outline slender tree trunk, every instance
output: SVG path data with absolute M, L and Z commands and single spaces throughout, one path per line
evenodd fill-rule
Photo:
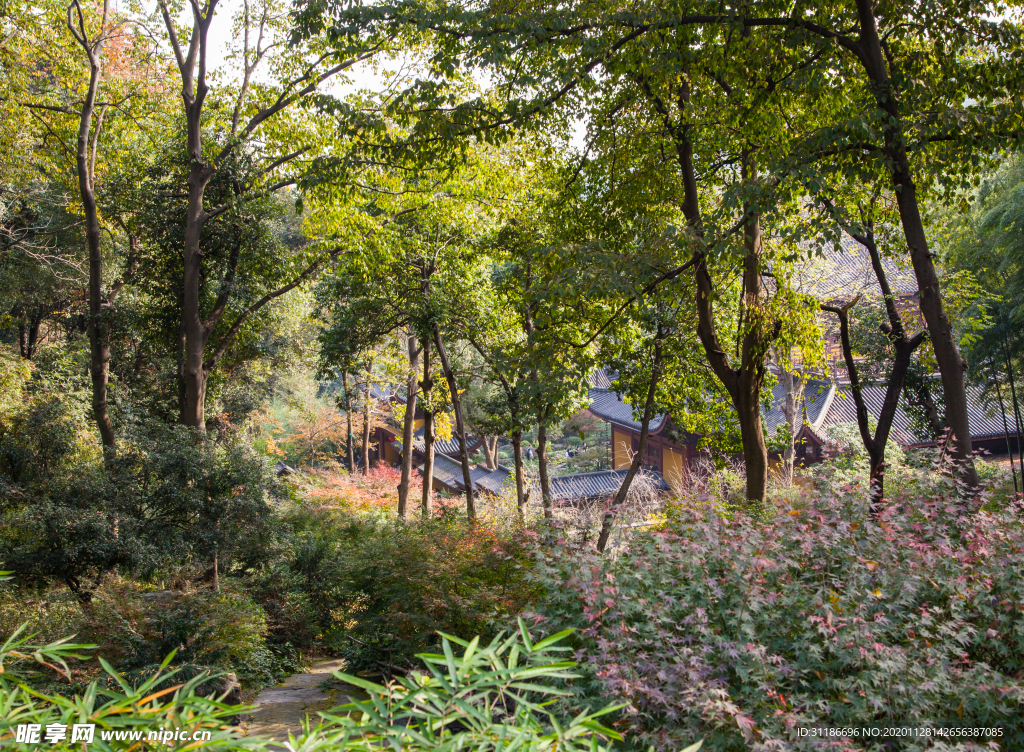
M 416 336 L 411 334 L 407 338 L 407 345 L 409 361 L 409 368 L 406 387 L 407 395 L 403 426 L 401 478 L 398 488 L 398 517 L 403 520 L 407 519 L 408 498 L 411 482 L 413 462 L 413 447 L 414 425 L 418 394 L 418 382 L 419 350 Z
M 784 481 L 787 487 L 791 487 L 793 482 L 795 458 L 795 446 L 799 414 L 799 404 L 805 387 L 802 379 L 797 378 L 793 372 L 783 366 L 781 359 L 777 358 L 779 363 L 781 380 L 785 391 L 785 401 L 783 411 L 787 422 L 788 436 L 787 443 L 783 457 L 784 463 Z
M 522 446 L 522 429 L 517 429 L 512 436 L 514 461 L 516 481 L 517 501 L 517 506 L 522 516 L 525 512 L 526 496 L 526 488 Z
M 764 503 L 767 485 L 768 455 L 762 422 L 761 394 L 765 373 L 765 360 L 770 344 L 777 337 L 778 326 L 773 334 L 766 331 L 768 322 L 750 322 L 742 336 L 742 349 L 740 355 L 740 365 L 736 372 L 736 391 L 734 402 L 738 414 L 746 473 L 746 487 L 747 499 L 759 505 Z M 743 207 L 747 218 L 744 232 L 745 248 L 743 280 L 745 307 L 751 317 L 764 316 L 758 310 L 764 296 L 761 271 L 762 235 L 759 210 L 751 204 Z M 758 182 L 758 172 L 753 155 L 748 153 L 743 156 L 743 180 L 752 183 Z
M 183 272 L 181 329 L 184 345 L 180 372 L 181 390 L 180 419 L 183 424 L 205 431 L 205 400 L 208 372 L 204 364 L 204 356 L 209 332 L 202 318 L 200 308 L 200 291 L 202 272 L 201 236 L 208 215 L 204 207 L 205 188 L 215 173 L 215 168 L 204 161 L 202 138 L 202 111 L 208 91 L 205 73 L 208 28 L 213 17 L 213 6 L 205 18 L 196 15 L 192 34 L 197 36 L 193 41 L 199 64 L 198 76 L 193 76 L 196 57 L 179 59 L 179 67 L 182 77 L 182 99 L 184 105 L 189 166 L 186 213 L 182 251 Z M 171 20 L 164 10 L 165 21 L 170 29 Z
M 422 515 L 424 519 L 430 519 L 431 513 L 433 464 L 434 466 L 434 441 L 433 414 L 430 409 L 429 398 L 433 383 L 431 375 L 431 365 L 430 342 L 426 339 L 422 345 L 424 363 L 423 368 L 423 379 L 420 384 L 424 399 L 424 461 L 422 495 Z
M 663 334 L 660 328 L 655 341 L 650 384 L 645 401 L 641 424 L 641 430 L 638 449 L 634 455 L 629 469 L 616 495 L 604 515 L 596 550 L 603 553 L 607 546 L 615 519 L 624 505 L 631 485 L 643 462 L 649 433 L 649 427 L 652 417 L 657 385 L 661 375 Z
M 21 357 L 24 359 L 31 360 L 31 353 L 27 345 L 26 326 L 23 321 L 19 321 L 18 327 L 19 339 L 19 349 Z M 14 315 L 18 315 L 16 308 Z
M 29 317 L 29 321 L 27 341 L 27 359 L 32 359 L 36 353 L 40 328 L 42 321 L 41 315 L 36 314 Z M 107 348 L 107 357 L 109 361 L 109 345 Z
M 885 454 L 888 439 L 907 377 L 912 355 L 928 333 L 923 331 L 909 339 L 888 280 L 875 239 L 872 222 L 868 221 L 862 233 L 851 227 L 843 228 L 868 251 L 873 270 L 883 296 L 883 301 L 889 323 L 883 330 L 894 349 L 893 365 L 886 382 L 886 392 L 874 434 L 870 432 L 868 413 L 850 340 L 848 312 L 860 299 L 859 295 L 842 307 L 822 306 L 823 310 L 835 313 L 839 318 L 842 349 L 851 384 L 851 390 L 856 408 L 858 425 L 863 444 L 869 456 L 869 507 L 872 514 L 879 515 L 884 495 Z
M 874 434 L 870 430 L 868 410 L 862 392 L 857 365 L 854 356 L 850 338 L 848 312 L 859 300 L 859 296 L 843 307 L 821 306 L 839 317 L 842 347 L 851 385 L 851 393 L 855 403 L 858 426 L 862 441 L 869 458 L 869 510 L 876 517 L 881 511 L 881 505 L 884 497 L 885 453 L 889 435 L 906 379 L 912 354 L 924 339 L 925 331 L 908 340 L 897 313 L 894 320 L 890 311 L 890 317 L 892 330 L 890 335 L 895 351 L 893 366 L 887 379 L 886 392 Z M 884 291 L 888 286 L 882 277 Z
M 760 394 L 765 372 L 764 360 L 771 341 L 777 336 L 778 326 L 769 332 L 766 322 L 748 323 L 746 333 L 738 333 L 742 338 L 739 368 L 732 366 L 717 334 L 713 311 L 714 288 L 703 252 L 697 252 L 694 267 L 698 320 L 698 335 L 712 369 L 730 396 L 739 421 L 746 474 L 746 500 L 757 509 L 764 503 L 767 483 L 767 448 L 764 438 L 760 407 Z M 762 315 L 757 311 L 762 297 L 761 250 L 761 227 L 759 214 L 755 207 L 746 204 L 745 211 L 743 276 L 744 306 L 753 315 Z M 677 139 L 677 157 L 681 172 L 684 192 L 682 209 L 689 225 L 699 238 L 704 238 L 691 142 L 685 130 Z M 752 183 L 758 180 L 756 165 L 751 153 L 743 153 L 743 179 Z
M 499 437 L 495 436 L 491 437 L 483 436 L 483 446 L 485 457 L 485 463 L 490 470 L 494 470 L 498 467 L 497 457 L 498 443 Z
M 107 35 L 108 3 L 104 1 L 100 31 L 95 40 L 89 40 L 82 22 L 81 9 L 76 0 L 68 8 L 68 27 L 85 52 L 90 66 L 90 78 L 85 98 L 80 113 L 76 149 L 76 166 L 79 190 L 84 212 L 86 241 L 89 259 L 89 312 L 87 323 L 90 348 L 90 365 L 93 417 L 97 424 L 104 449 L 111 453 L 115 448 L 115 435 L 107 404 L 110 353 L 109 336 L 109 323 L 104 316 L 103 277 L 103 262 L 101 244 L 101 230 L 95 194 L 95 164 L 103 118 L 104 110 L 100 111 L 92 128 L 100 82 L 103 50 Z M 77 11 L 79 23 L 76 29 L 73 11 Z
M 992 370 L 992 376 L 1001 410 L 1002 419 L 1004 426 L 1004 433 L 1006 444 L 1011 466 L 1011 470 L 1013 478 L 1015 493 L 1019 491 L 1016 468 L 1014 460 L 1013 452 L 1011 448 L 1010 438 L 1005 407 L 1001 392 L 997 369 L 993 365 Z
M 1024 442 L 1021 441 L 1021 432 L 1024 427 L 1021 420 L 1021 415 L 1016 393 L 1015 384 L 1015 375 L 1009 350 L 1004 339 L 1003 345 L 1007 364 L 1007 368 L 1011 389 L 1011 395 L 1017 431 L 1018 447 L 1018 458 L 1021 463 L 1023 473 L 1024 471 Z
M 548 520 L 553 520 L 553 503 L 550 488 L 548 472 L 546 411 L 545 410 L 538 425 L 538 440 L 537 451 L 544 518 Z
M 476 516 L 475 503 L 475 489 L 471 474 L 466 431 L 461 399 L 459 394 L 458 385 L 438 328 L 435 325 L 434 340 L 448 385 L 456 420 L 456 428 L 459 441 L 459 454 L 466 494 L 467 515 L 470 520 L 475 520 Z
M 347 372 L 343 372 L 342 376 L 345 399 L 346 420 L 347 428 L 347 455 L 349 474 L 354 476 L 355 472 L 355 467 L 354 436 L 353 432 L 351 396 L 348 385 L 348 376 Z
M 371 393 L 374 362 L 371 360 L 368 367 L 366 385 L 365 384 L 364 418 L 362 442 L 362 450 L 363 472 L 364 476 L 369 474 L 370 464 L 370 449 L 369 449 L 371 430 L 371 418 L 372 398 Z
M 877 104 L 887 116 L 883 128 L 885 143 L 883 150 L 920 294 L 920 307 L 928 326 L 929 336 L 941 374 L 946 420 L 954 436 L 954 457 L 959 465 L 958 472 L 969 493 L 973 494 L 980 484 L 973 460 L 973 451 L 969 425 L 964 373 L 966 364 L 958 350 L 955 335 L 944 307 L 937 273 L 924 228 L 908 156 L 899 103 L 895 97 L 877 29 L 873 0 L 856 0 L 861 30 L 859 45 L 862 54 L 861 60 L 870 79 Z

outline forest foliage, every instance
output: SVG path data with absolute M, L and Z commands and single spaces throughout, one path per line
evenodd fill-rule
M 346 680 L 369 694 L 296 742 L 304 748 L 521 749 L 739 749 L 816 748 L 798 728 L 878 725 L 999 728 L 1001 749 L 1024 745 L 1021 496 L 1024 466 L 1017 378 L 1024 364 L 1024 164 L 1021 157 L 1024 42 L 1020 4 L 971 0 L 669 2 L 469 3 L 458 0 L 241 0 L 135 3 L 34 0 L 0 3 L 0 567 L 0 739 L 18 724 L 93 716 L 114 729 L 183 717 L 214 734 L 205 747 L 263 749 L 267 742 L 228 730 L 237 712 L 210 694 L 226 673 L 241 681 L 247 699 L 324 652 L 346 659 Z M 608 424 L 589 410 L 598 381 L 628 406 L 638 439 L 622 460 Z M 554 477 L 613 468 L 625 472 L 618 489 L 574 504 L 557 495 Z M 840 386 L 851 421 L 812 426 L 804 391 L 812 380 Z M 657 440 L 692 445 L 668 492 L 656 493 L 647 449 Z M 1006 458 L 987 458 L 971 441 L 979 413 L 1003 421 Z M 854 257 L 865 278 L 825 295 L 823 285 Z M 983 740 L 906 740 L 899 749 L 973 749 Z M 509 477 L 500 493 L 477 486 L 484 470 Z M 431 486 L 438 461 L 460 494 Z M 799 460 L 809 441 L 821 448 L 820 464 Z M 879 740 L 842 741 L 850 749 L 883 749 Z M 183 681 L 162 703 L 146 695 Z

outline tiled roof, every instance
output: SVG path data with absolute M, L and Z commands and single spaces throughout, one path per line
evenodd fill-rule
M 808 379 L 805 384 L 802 401 L 799 406 L 799 421 L 809 423 L 812 429 L 816 429 L 821 425 L 822 421 L 834 399 L 835 392 L 831 381 L 819 379 Z M 770 435 L 774 433 L 778 427 L 786 422 L 784 410 L 786 395 L 785 387 L 780 380 L 773 388 L 770 408 L 762 414 L 765 428 Z
M 614 496 L 619 489 L 628 471 L 626 468 L 619 470 L 608 470 L 554 477 L 549 480 L 549 487 L 554 501 L 570 501 Z M 669 486 L 660 472 L 643 469 L 642 476 L 660 491 L 669 491 Z M 639 473 L 634 482 L 640 478 Z
M 611 388 L 611 382 L 614 376 L 607 368 L 600 368 L 591 373 L 589 380 L 589 387 L 597 389 L 602 389 L 606 390 Z
M 633 406 L 622 401 L 614 391 L 596 388 L 589 391 L 590 402 L 589 409 L 591 413 L 604 420 L 620 425 L 626 426 L 637 430 L 641 430 L 641 422 L 634 419 Z M 649 429 L 650 433 L 656 433 L 662 429 L 667 419 L 667 415 L 662 414 L 652 417 Z
M 797 263 L 793 282 L 798 291 L 812 295 L 821 300 L 850 300 L 858 293 L 881 295 L 868 252 L 850 236 L 844 234 L 841 242 L 842 252 L 838 251 L 831 245 L 821 247 L 807 259 Z M 896 294 L 913 295 L 919 290 L 916 278 L 910 268 L 892 259 L 883 258 L 883 266 L 892 291 Z
M 967 392 L 969 426 L 973 440 L 1004 436 L 1002 416 L 997 403 L 986 401 L 978 387 L 968 385 Z M 848 385 L 841 385 L 822 426 L 827 434 L 827 426 L 843 423 L 856 423 L 856 407 Z M 914 435 L 910 418 L 905 412 L 901 401 L 894 417 L 890 437 L 900 445 L 927 444 L 933 442 L 930 436 Z M 862 392 L 868 412 L 877 419 L 880 414 L 885 395 L 885 386 L 862 386 Z M 1011 409 L 1006 417 L 1010 433 L 1016 433 L 1016 424 Z
M 479 489 L 486 491 L 495 495 L 500 495 L 506 487 L 515 484 L 514 473 L 508 468 L 499 464 L 495 470 L 490 470 L 484 467 L 479 467 L 474 470 L 472 475 L 474 482 Z
M 370 395 L 373 399 L 384 402 L 390 401 L 394 397 L 396 396 L 396 390 L 392 385 L 374 382 L 370 384 Z
M 451 493 L 465 493 L 461 462 L 456 458 L 441 454 L 434 454 L 433 476 L 435 483 Z M 500 495 L 507 484 L 514 483 L 514 475 L 509 468 L 500 465 L 493 471 L 485 467 L 479 466 L 471 468 L 470 475 L 475 490 Z M 425 470 L 422 463 L 418 468 L 421 473 Z
M 460 493 L 465 491 L 463 480 L 461 462 L 443 454 L 435 454 L 433 466 L 433 478 L 435 482 L 446 490 Z M 421 464 L 418 468 L 422 474 L 425 465 Z
M 451 439 L 443 440 L 435 437 L 434 448 L 435 454 L 458 455 L 460 448 L 460 444 L 458 435 L 453 433 Z M 414 449 L 422 454 L 425 452 L 424 429 L 422 426 L 415 432 L 413 442 Z M 468 450 L 472 455 L 482 444 L 482 438 L 471 435 L 467 435 Z M 399 441 L 396 451 L 401 452 L 401 445 Z
M 822 379 L 809 379 L 805 385 L 800 418 L 810 430 L 820 437 L 828 433 L 827 426 L 856 421 L 856 412 L 848 384 L 839 384 L 833 387 L 833 381 Z M 967 386 L 969 422 L 972 438 L 978 439 L 1002 436 L 1004 432 L 1001 414 L 996 404 L 985 399 L 980 389 L 974 386 Z M 632 406 L 620 400 L 614 391 L 594 388 L 590 390 L 590 411 L 601 419 L 639 431 L 642 423 L 634 419 Z M 774 385 L 769 408 L 762 413 L 765 428 L 770 435 L 784 422 L 785 389 L 781 382 Z M 903 445 L 932 443 L 930 436 L 913 436 L 910 419 L 900 404 L 894 419 L 891 434 L 892 439 Z M 876 419 L 880 413 L 885 394 L 885 386 L 865 386 L 862 391 L 869 411 Z M 654 434 L 661 430 L 668 419 L 666 415 L 658 415 L 651 420 L 650 432 Z M 1016 433 L 1016 425 L 1011 410 L 1006 416 L 1010 432 Z

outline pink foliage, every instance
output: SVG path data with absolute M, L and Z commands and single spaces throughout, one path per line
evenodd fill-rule
M 533 616 L 546 629 L 580 626 L 578 656 L 588 677 L 579 684 L 580 702 L 627 701 L 619 726 L 641 744 L 669 750 L 705 736 L 705 749 L 883 748 L 877 740 L 814 740 L 799 736 L 798 729 L 815 726 L 922 725 L 1002 726 L 1004 749 L 1024 749 L 1024 530 L 1016 509 L 958 515 L 949 488 L 940 485 L 894 501 L 879 519 L 869 517 L 864 501 L 847 490 L 815 496 L 809 491 L 796 507 L 765 522 L 721 514 L 696 498 L 670 509 L 667 526 L 634 536 L 627 551 L 614 560 L 567 547 L 539 552 L 539 576 L 548 596 Z M 932 748 L 905 742 L 901 749 Z M 957 742 L 984 744 L 987 738 Z

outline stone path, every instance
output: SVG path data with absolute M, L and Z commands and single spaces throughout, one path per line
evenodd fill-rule
M 323 682 L 332 680 L 331 672 L 344 669 L 344 661 L 339 659 L 316 662 L 308 673 L 292 675 L 280 685 L 266 688 L 260 692 L 254 702 L 256 709 L 251 714 L 247 729 L 248 734 L 270 737 L 283 742 L 287 741 L 288 734 L 298 735 L 302 729 L 303 722 L 308 715 L 313 726 L 319 721 L 318 712 L 329 710 L 350 701 L 353 691 L 336 688 L 325 689 L 320 686 Z

